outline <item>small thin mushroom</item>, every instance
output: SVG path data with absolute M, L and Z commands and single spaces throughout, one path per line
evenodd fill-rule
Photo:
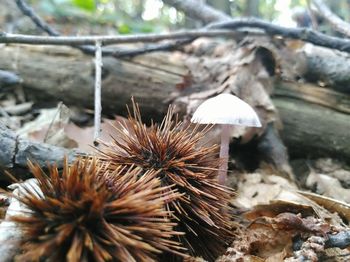
M 219 184 L 226 184 L 229 152 L 230 132 L 231 126 L 235 125 L 255 127 L 261 127 L 260 121 L 256 113 L 251 106 L 242 100 L 235 96 L 230 94 L 221 94 L 203 102 L 197 109 L 193 115 L 191 122 L 202 124 L 222 124 L 221 136 L 220 157 L 223 161 L 221 162 L 218 177 Z

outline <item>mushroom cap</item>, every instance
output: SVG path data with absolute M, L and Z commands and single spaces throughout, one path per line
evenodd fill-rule
M 251 106 L 242 100 L 235 96 L 230 94 L 221 94 L 203 102 L 197 109 L 193 115 L 191 122 L 195 123 L 206 124 L 225 124 L 245 126 L 261 127 L 260 121 L 256 113 Z

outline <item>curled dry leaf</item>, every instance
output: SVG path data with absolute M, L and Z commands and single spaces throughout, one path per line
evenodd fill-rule
M 335 212 L 337 213 L 344 219 L 349 223 L 350 221 L 350 206 L 348 203 L 344 202 L 334 199 L 316 194 L 308 192 L 299 192 L 299 193 L 313 201 L 322 206 L 331 212 Z
M 290 230 L 298 232 L 310 232 L 317 233 L 322 235 L 326 235 L 326 233 L 330 232 L 330 226 L 326 223 L 319 219 L 317 219 L 311 216 L 304 218 L 299 214 L 296 214 L 288 212 L 278 214 L 277 216 L 271 218 L 266 216 L 255 219 L 250 226 L 258 224 L 264 225 L 268 227 L 271 227 L 276 230 L 284 230 L 282 231 Z
M 39 116 L 33 121 L 27 123 L 21 128 L 15 132 L 22 138 L 27 138 L 34 141 L 42 142 L 50 144 L 67 148 L 77 148 L 77 143 L 72 139 L 70 139 L 64 131 L 64 126 L 68 124 L 70 115 L 70 111 L 64 104 L 60 103 L 57 108 L 51 109 L 44 109 L 40 110 Z
M 260 173 L 254 173 L 252 174 L 242 174 L 239 180 L 238 185 L 237 197 L 233 200 L 233 204 L 238 207 L 244 209 L 249 209 L 254 208 L 258 215 L 269 215 L 267 214 L 277 215 L 276 210 L 283 212 L 299 212 L 306 215 L 310 215 L 311 209 L 314 216 L 330 222 L 333 225 L 342 225 L 343 223 L 341 218 L 331 209 L 329 210 L 316 202 L 306 197 L 300 193 L 295 185 L 286 179 L 278 176 L 262 174 Z M 254 214 L 249 214 L 249 216 L 254 216 Z

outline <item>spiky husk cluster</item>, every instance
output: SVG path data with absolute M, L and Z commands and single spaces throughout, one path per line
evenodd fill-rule
M 211 261 L 224 252 L 226 246 L 232 237 L 230 227 L 229 202 L 233 194 L 232 190 L 217 183 L 217 170 L 220 164 L 218 159 L 217 146 L 206 147 L 199 144 L 207 131 L 191 130 L 175 119 L 171 107 L 160 125 L 153 124 L 148 128 L 142 122 L 138 106 L 134 103 L 133 115 L 129 112 L 129 128 L 124 124 L 116 128 L 119 134 L 118 138 L 113 138 L 112 143 L 104 143 L 99 152 L 102 160 L 108 162 L 111 168 L 121 165 L 141 167 L 145 171 L 158 171 L 158 176 L 161 180 L 163 186 L 175 185 L 175 189 L 183 195 L 179 198 L 168 203 L 166 208 L 173 212 L 172 218 L 178 225 L 175 230 L 187 233 L 179 238 L 180 242 L 188 249 L 191 255 L 199 255 Z
M 41 192 L 31 188 L 25 188 L 25 192 L 16 198 L 30 210 L 30 213 L 10 218 L 20 224 L 24 232 L 23 253 L 17 260 L 22 261 L 70 261 L 155 261 L 157 255 L 163 251 L 179 250 L 178 244 L 170 239 L 178 233 L 173 231 L 174 224 L 166 218 L 169 214 L 164 208 L 164 201 L 177 195 L 170 189 L 160 187 L 160 182 L 152 172 L 144 173 L 140 178 L 140 169 L 126 170 L 118 170 L 109 175 L 97 165 L 95 160 L 78 160 L 69 167 L 66 160 L 61 174 L 55 166 L 48 166 L 49 174 L 45 173 L 38 165 L 29 163 L 29 168 L 36 179 Z M 109 177 L 109 183 L 113 184 L 113 192 L 109 189 L 105 182 L 97 178 L 97 177 Z

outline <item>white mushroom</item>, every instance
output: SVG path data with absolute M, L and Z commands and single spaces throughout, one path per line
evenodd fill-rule
M 261 127 L 260 121 L 256 113 L 251 106 L 242 100 L 235 96 L 230 94 L 220 94 L 218 96 L 208 99 L 199 106 L 193 115 L 191 122 L 203 124 L 222 124 L 221 136 L 220 157 L 222 160 L 219 171 L 218 180 L 220 184 L 226 184 L 230 137 L 230 126 L 235 125 L 257 127 Z

